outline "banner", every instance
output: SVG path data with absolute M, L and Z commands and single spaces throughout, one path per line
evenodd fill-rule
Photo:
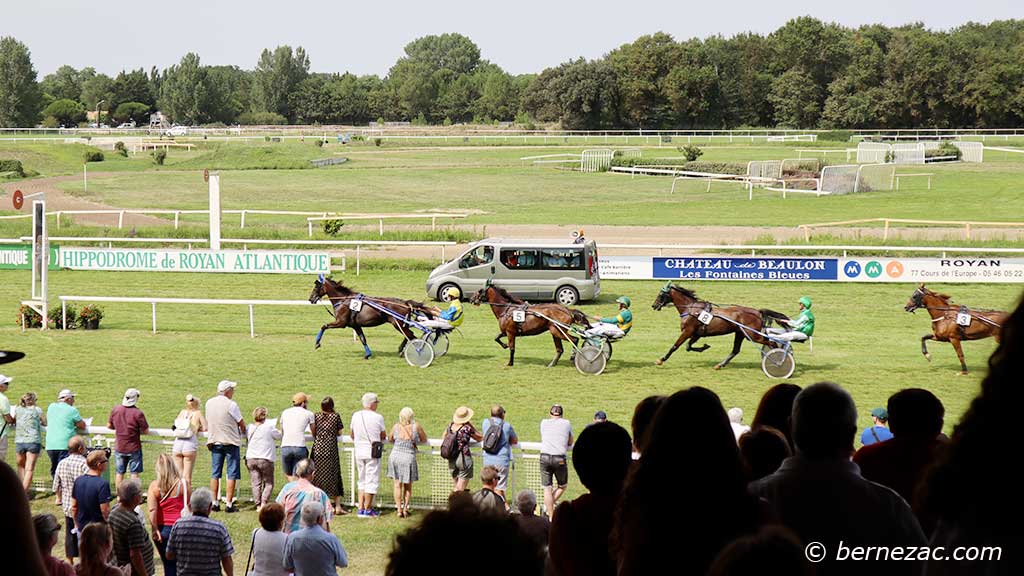
M 59 252 L 60 267 L 75 270 L 180 272 L 247 273 L 311 274 L 328 274 L 330 270 L 330 256 L 326 253 L 310 252 L 213 250 L 134 249 L 79 248 L 63 246 Z
M 5 244 L 0 246 L 0 270 L 7 269 L 20 269 L 31 270 L 31 244 Z M 51 244 L 50 249 L 50 259 L 49 270 L 58 270 L 57 261 L 58 263 L 57 248 Z
M 730 257 L 704 256 L 681 257 L 603 256 L 599 260 L 601 279 L 731 280 L 750 281 L 793 281 L 939 283 L 1024 283 L 1024 258 L 845 258 L 823 257 Z

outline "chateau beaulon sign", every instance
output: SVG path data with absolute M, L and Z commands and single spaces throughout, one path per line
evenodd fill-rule
M 59 251 L 59 267 L 74 270 L 116 271 L 187 272 L 232 273 L 315 274 L 328 274 L 330 270 L 330 255 L 319 252 L 211 250 L 137 249 L 80 248 L 62 246 Z
M 786 281 L 944 283 L 1024 283 L 1024 258 L 961 257 L 953 258 L 847 258 L 821 257 L 727 257 L 705 256 L 667 257 L 622 256 L 601 256 L 600 261 L 600 275 L 604 279 L 728 280 L 749 281 Z

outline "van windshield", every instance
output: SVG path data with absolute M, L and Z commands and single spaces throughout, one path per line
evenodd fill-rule
M 478 247 L 466 253 L 460 260 L 459 267 L 463 269 L 488 264 L 492 262 L 494 257 L 494 248 L 491 246 L 478 246 Z

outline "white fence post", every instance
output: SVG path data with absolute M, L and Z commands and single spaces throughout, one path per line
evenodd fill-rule
M 255 337 L 254 330 L 254 307 L 253 303 L 248 305 L 249 313 L 250 337 L 253 338 Z
M 156 307 L 156 302 L 151 302 L 152 312 L 152 332 L 154 335 L 157 331 Z

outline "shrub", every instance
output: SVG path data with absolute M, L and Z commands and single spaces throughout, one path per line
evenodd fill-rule
M 699 147 L 691 145 L 685 145 L 687 146 L 677 147 L 677 150 L 684 155 L 687 161 L 691 162 L 696 161 L 702 154 L 703 156 L 703 151 Z
M 381 146 L 382 140 L 381 138 L 374 138 L 374 143 L 377 147 Z
M 26 305 L 21 305 L 18 310 L 18 314 L 16 320 L 17 326 L 22 326 L 22 318 L 24 315 L 25 323 L 24 328 L 37 328 L 42 326 L 41 317 L 34 309 Z
M 78 314 L 78 325 L 84 329 L 93 329 L 98 328 L 100 320 L 104 317 L 104 312 L 100 306 L 88 304 L 82 307 Z
M 152 154 L 153 158 L 155 164 L 160 165 L 164 165 L 167 155 L 167 151 L 163 149 L 154 150 Z
M 315 140 L 315 145 L 318 147 L 323 147 L 324 143 L 324 140 L 322 139 L 319 139 Z
M 344 224 L 343 220 L 337 219 L 333 219 L 331 220 L 324 220 L 322 223 L 322 228 L 325 233 L 330 236 L 335 236 L 340 233 Z
M 691 162 L 681 158 L 615 158 L 612 162 L 612 166 L 619 166 L 628 167 L 646 165 L 671 166 L 690 171 L 721 174 L 743 175 L 747 174 L 747 165 L 743 163 L 696 161 Z
M 115 143 L 114 148 L 115 152 L 124 157 L 128 157 L 128 151 L 123 141 L 119 141 Z
M 0 159 L 0 173 L 11 172 L 15 173 L 20 176 L 24 176 L 25 172 L 22 164 L 20 160 L 12 159 Z
M 102 151 L 93 149 L 94 150 L 87 150 L 83 155 L 83 159 L 85 163 L 100 162 L 104 161 L 105 157 Z
M 351 141 L 356 142 L 360 142 L 365 141 L 365 136 L 361 135 L 354 135 L 351 137 Z
M 52 327 L 59 330 L 64 328 L 63 322 L 64 310 L 59 307 L 55 307 L 48 310 L 48 326 Z M 70 303 L 66 305 L 67 325 L 68 329 L 73 329 L 77 324 L 77 309 Z
M 829 131 L 818 132 L 818 141 L 849 142 L 853 135 L 853 131 L 843 130 L 833 130 Z
M 951 142 L 947 140 L 941 142 L 937 150 L 931 151 L 934 152 L 933 156 L 944 157 L 952 156 L 958 161 L 962 159 L 962 151 Z M 928 156 L 928 151 L 926 151 L 926 156 Z

